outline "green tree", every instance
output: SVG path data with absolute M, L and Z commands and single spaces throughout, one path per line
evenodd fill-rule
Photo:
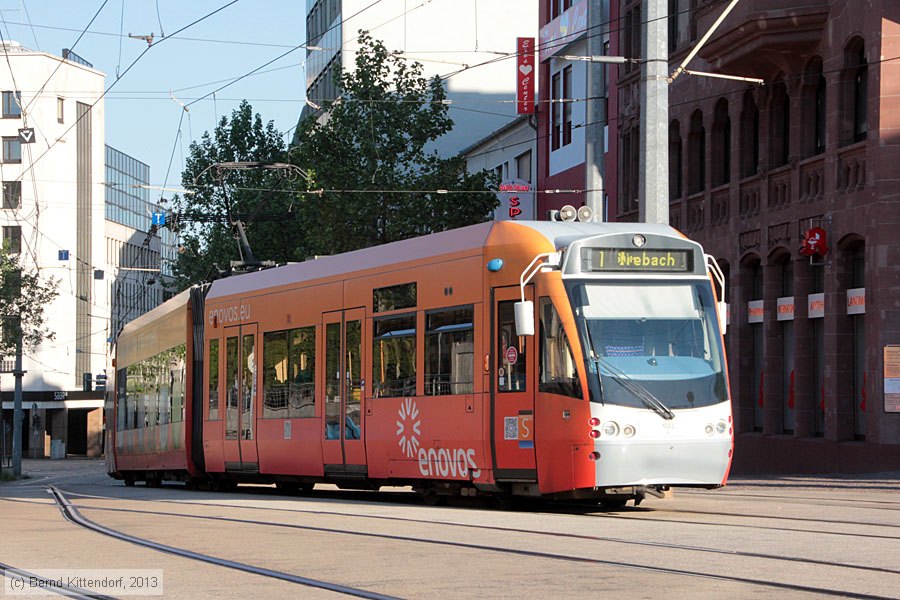
M 22 265 L 17 254 L 11 254 L 6 243 L 0 249 L 0 312 L 2 332 L 0 336 L 0 355 L 9 356 L 15 354 L 20 331 L 23 348 L 34 349 L 44 340 L 53 339 L 54 335 L 47 327 L 44 310 L 56 297 L 59 281 L 53 278 L 41 277 L 37 271 L 25 269 Z
M 199 142 L 192 142 L 182 177 L 183 187 L 191 193 L 175 198 L 176 227 L 181 239 L 181 250 L 173 267 L 177 287 L 181 289 L 228 268 L 230 261 L 241 260 L 241 255 L 233 223 L 239 220 L 244 223 L 248 240 L 256 258 L 283 262 L 300 258 L 296 242 L 298 230 L 294 209 L 296 196 L 291 191 L 293 183 L 279 171 L 259 168 L 245 169 L 218 169 L 214 165 L 238 162 L 282 162 L 286 156 L 286 143 L 271 121 L 264 125 L 261 116 L 253 113 L 251 105 L 244 100 L 229 118 L 223 116 L 212 134 L 205 132 Z
M 322 117 L 311 116 L 300 123 L 290 158 L 297 166 L 310 171 L 321 194 L 305 196 L 300 212 L 307 254 L 334 254 L 485 221 L 497 203 L 495 195 L 488 193 L 494 179 L 486 172 L 467 174 L 463 157 L 442 158 L 425 146 L 451 130 L 453 124 L 448 114 L 445 91 L 439 78 L 428 80 L 422 75 L 422 65 L 403 60 L 365 32 L 360 32 L 355 71 L 338 73 L 339 99 L 324 104 Z M 453 190 L 448 194 L 438 194 L 435 190 Z

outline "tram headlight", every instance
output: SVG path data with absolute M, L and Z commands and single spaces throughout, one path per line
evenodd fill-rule
M 589 421 L 590 426 L 592 427 L 596 427 L 600 425 L 600 419 L 596 417 L 591 417 Z
M 707 424 L 705 427 L 705 432 L 708 436 L 712 436 L 715 430 L 714 426 L 711 424 Z
M 623 428 L 623 435 L 626 437 L 632 437 L 635 435 L 636 431 L 635 427 L 631 425 L 625 425 Z
M 720 420 L 716 425 L 716 432 L 721 435 L 725 433 L 727 429 L 727 424 L 724 420 Z
M 594 429 L 589 432 L 589 437 L 592 439 L 596 439 L 600 437 L 601 433 L 601 432 L 595 429 Z
M 601 430 L 603 435 L 609 437 L 613 437 L 619 434 L 619 427 L 617 423 L 613 421 L 606 421 L 603 425 Z

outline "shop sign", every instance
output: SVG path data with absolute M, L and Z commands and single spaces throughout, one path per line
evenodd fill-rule
M 795 305 L 793 296 L 789 297 L 782 297 L 777 299 L 777 321 L 790 321 L 794 320 Z
M 752 324 L 757 323 L 762 323 L 764 319 L 764 300 L 748 301 L 748 323 Z
M 806 231 L 803 238 L 799 252 L 805 256 L 826 255 L 828 251 L 827 242 L 827 233 L 821 228 L 815 227 Z
M 808 318 L 824 318 L 825 304 L 824 293 L 817 293 L 808 295 Z
M 847 290 L 847 314 L 852 315 L 865 314 L 866 310 L 865 288 L 856 288 Z
M 500 183 L 499 192 L 500 205 L 495 211 L 495 220 L 534 220 L 534 193 L 530 185 L 526 180 L 514 179 Z
M 884 408 L 885 412 L 894 413 L 900 413 L 900 345 L 888 345 L 884 347 Z
M 517 41 L 517 114 L 533 114 L 536 110 L 534 105 L 536 72 L 535 67 L 535 38 L 519 37 Z

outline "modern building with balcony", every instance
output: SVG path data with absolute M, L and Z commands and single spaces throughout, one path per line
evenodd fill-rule
M 669 159 L 670 222 L 717 257 L 726 274 L 731 323 L 726 336 L 736 428 L 735 472 L 856 472 L 900 469 L 900 189 L 900 6 L 893 0 L 747 0 L 739 4 L 687 68 L 763 79 L 765 85 L 681 75 L 670 85 Z M 637 220 L 639 113 L 639 68 L 618 72 L 619 220 Z M 693 0 L 669 0 L 670 68 L 677 66 L 724 8 L 724 3 Z M 619 32 L 621 45 L 628 48 L 639 33 L 641 2 L 627 0 L 619 5 L 625 22 Z

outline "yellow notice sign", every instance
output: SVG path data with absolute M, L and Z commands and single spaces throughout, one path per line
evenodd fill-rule
M 889 412 L 896 413 L 900 412 L 900 345 L 889 345 L 884 347 L 884 405 L 885 412 Z

